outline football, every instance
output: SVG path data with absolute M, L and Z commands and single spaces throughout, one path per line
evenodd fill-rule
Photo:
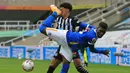
M 24 71 L 29 72 L 33 70 L 34 68 L 34 64 L 32 60 L 26 60 L 22 63 L 22 67 Z

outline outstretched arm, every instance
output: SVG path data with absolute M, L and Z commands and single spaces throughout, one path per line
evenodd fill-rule
M 95 49 L 94 45 L 89 45 L 90 51 L 94 53 L 100 53 L 105 55 L 108 56 L 109 52 L 109 50 L 101 50 Z

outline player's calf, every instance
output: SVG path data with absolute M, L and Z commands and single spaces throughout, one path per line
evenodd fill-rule
M 53 73 L 55 69 L 53 66 L 49 66 L 48 71 L 47 69 L 47 73 Z
M 54 12 L 48 17 L 47 17 L 40 27 L 39 29 L 41 33 L 46 34 L 44 35 L 48 35 L 46 33 L 46 29 L 47 27 L 51 27 L 52 25 L 52 24 L 57 16 L 57 14 L 58 13 Z
M 50 65 L 47 71 L 47 73 L 53 73 L 55 69 L 62 61 L 59 60 L 54 57 L 52 60 Z

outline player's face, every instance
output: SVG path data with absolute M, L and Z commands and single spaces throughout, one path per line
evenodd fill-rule
M 100 27 L 98 28 L 97 29 L 97 34 L 98 38 L 101 38 L 106 32 L 106 30 Z
M 70 13 L 69 9 L 62 7 L 60 7 L 61 13 L 62 16 L 65 17 L 70 15 Z

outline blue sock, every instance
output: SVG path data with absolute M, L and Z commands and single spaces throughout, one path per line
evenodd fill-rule
M 70 64 L 63 64 L 62 67 L 62 69 L 60 73 L 68 73 L 69 68 Z
M 51 27 L 52 25 L 52 24 L 57 16 L 57 13 L 55 12 L 53 12 L 50 16 L 46 18 L 42 24 L 39 29 L 41 33 L 46 27 Z

